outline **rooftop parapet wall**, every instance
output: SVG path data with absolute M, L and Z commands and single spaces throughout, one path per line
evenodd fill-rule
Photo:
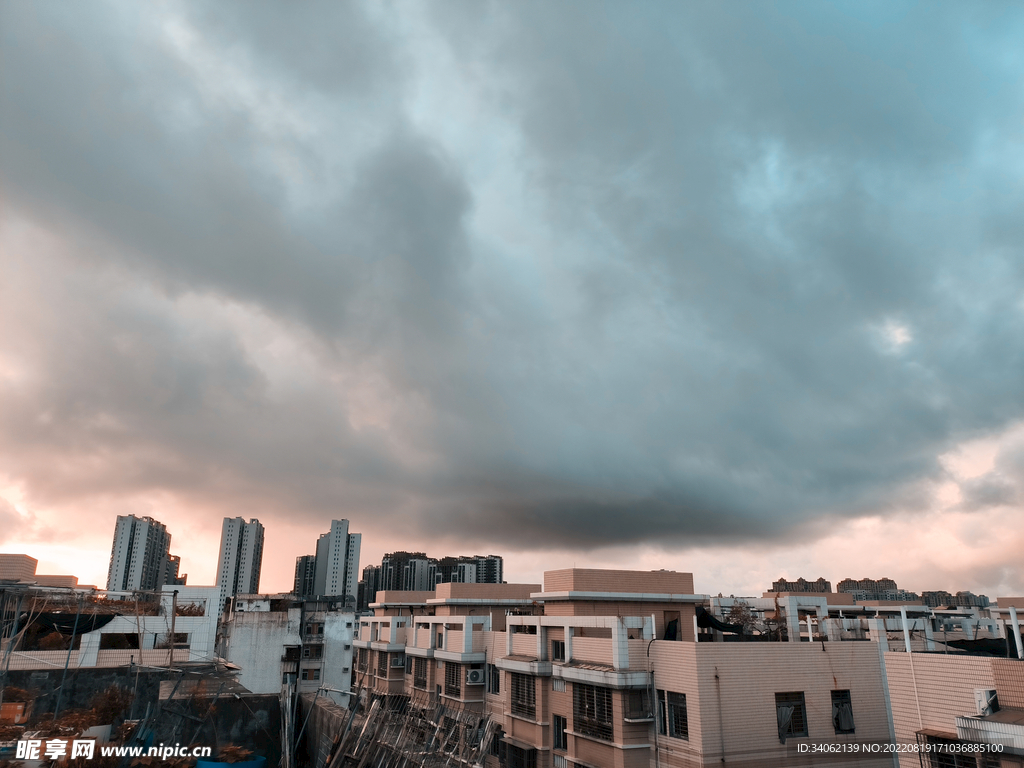
M 419 604 L 426 605 L 427 600 L 435 598 L 435 591 L 414 591 L 392 590 L 382 590 L 377 592 L 376 598 L 373 605 L 400 604 Z
M 445 583 L 437 585 L 436 592 L 431 596 L 435 599 L 509 600 L 520 600 L 529 601 L 532 594 L 541 591 L 541 584 L 501 584 L 479 583 Z M 380 598 L 378 594 L 378 603 Z
M 598 592 L 656 594 L 693 594 L 693 573 L 666 571 L 644 571 L 571 568 L 544 572 L 544 592 Z
M 1012 597 L 1007 597 L 998 597 L 996 603 L 997 607 L 1001 609 L 1012 607 L 1016 608 L 1019 612 L 1024 610 L 1024 596 Z
M 855 605 L 854 595 L 847 593 L 804 592 L 803 592 L 764 592 L 761 599 L 773 599 L 777 596 L 780 600 L 790 596 L 801 598 L 808 598 L 817 597 L 826 598 L 829 605 Z

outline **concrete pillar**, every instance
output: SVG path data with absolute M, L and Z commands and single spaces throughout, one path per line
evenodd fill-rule
M 905 606 L 900 608 L 901 622 L 906 652 L 911 654 L 912 650 L 911 639 L 908 621 L 907 611 Z
M 462 653 L 472 653 L 474 624 L 471 619 L 467 619 L 464 625 L 463 640 L 463 644 Z
M 543 661 L 548 660 L 547 628 L 541 625 L 538 618 L 537 625 L 537 657 L 538 661 Z
M 800 642 L 801 638 L 799 619 L 798 599 L 792 595 L 786 598 L 786 615 L 788 638 L 788 642 Z
M 654 639 L 655 625 L 655 617 L 652 615 L 651 617 L 645 618 L 642 634 L 643 640 L 648 641 Z
M 971 640 L 976 639 L 975 620 L 964 618 L 961 625 L 966 639 Z
M 629 664 L 628 643 L 628 633 L 623 624 L 621 618 L 612 625 L 612 661 L 614 670 L 621 670 L 628 669 Z
M 511 623 L 506 623 L 506 656 L 511 656 L 513 653 L 513 631 L 514 627 Z
M 78 653 L 78 667 L 95 667 L 97 663 L 98 653 L 100 646 L 101 633 L 97 631 L 81 635 L 80 649 Z M 136 662 L 141 663 L 141 655 L 136 655 Z
M 568 626 L 564 628 L 565 646 L 565 660 L 567 663 L 571 661 L 573 657 L 573 652 L 572 643 L 574 635 L 574 627 Z
M 935 646 L 933 624 L 932 618 L 927 615 L 924 619 L 925 642 L 926 650 L 931 651 L 935 651 Z
M 397 644 L 398 638 L 399 619 L 396 617 L 391 619 L 390 623 L 389 642 L 391 644 Z
M 1010 620 L 1016 641 L 1018 658 L 1024 659 L 1024 642 L 1022 642 L 1022 635 L 1021 624 L 1015 607 L 1011 606 L 1009 608 Z

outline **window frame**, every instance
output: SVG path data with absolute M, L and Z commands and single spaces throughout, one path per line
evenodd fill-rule
M 501 691 L 501 672 L 495 664 L 487 664 L 487 693 L 493 695 L 500 695 Z
M 848 689 L 835 689 L 831 691 L 832 717 L 833 728 L 836 735 L 846 735 L 855 734 L 856 730 L 855 721 L 854 722 L 854 727 L 850 729 L 841 729 L 837 723 L 836 710 L 836 705 L 844 703 L 850 706 L 851 719 L 853 717 L 852 700 L 851 691 Z
M 508 681 L 509 685 L 510 711 L 512 715 L 532 720 L 536 719 L 536 678 L 530 675 L 510 672 Z
M 788 692 L 775 692 L 776 726 L 778 722 L 778 710 L 780 706 L 793 705 L 794 709 L 785 737 L 790 738 L 805 738 L 809 736 L 805 695 L 803 691 L 792 691 Z M 803 726 L 799 731 L 797 725 Z
M 568 751 L 568 718 L 557 714 L 552 714 L 552 749 L 564 752 Z
M 688 716 L 685 693 L 666 691 L 666 717 L 669 737 L 685 740 L 689 740 L 688 731 Z
M 573 683 L 573 732 L 596 739 L 610 742 L 614 741 L 614 714 L 611 688 L 578 683 Z
M 462 664 L 448 661 L 444 666 L 444 694 L 450 697 L 461 698 L 462 692 Z

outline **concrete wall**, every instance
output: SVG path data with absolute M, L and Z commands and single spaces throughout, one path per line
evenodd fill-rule
M 258 611 L 233 613 L 227 628 L 224 649 L 226 659 L 242 668 L 238 683 L 256 694 L 279 694 L 282 684 L 282 659 L 285 645 L 297 646 L 301 644 L 301 610 L 296 607 L 284 612 L 266 612 Z
M 619 570 L 585 569 L 573 568 L 549 571 L 544 573 L 544 592 L 578 591 L 583 592 L 611 592 L 669 594 L 693 594 L 693 577 L 691 573 L 664 571 L 641 571 Z
M 995 689 L 996 685 L 993 670 L 993 658 L 954 655 L 886 652 L 885 663 L 897 743 L 915 744 L 917 731 L 927 729 L 948 733 L 956 738 L 956 716 L 974 715 L 976 711 L 974 692 L 976 688 Z M 919 768 L 918 756 L 912 753 L 900 754 L 900 768 Z
M 891 758 L 845 759 L 832 755 L 812 757 L 799 753 L 800 743 L 884 743 L 890 741 L 878 648 L 874 643 L 762 643 L 696 644 L 655 641 L 650 651 L 657 689 L 686 694 L 689 740 L 658 735 L 661 763 L 666 768 L 720 764 L 724 751 L 725 763 L 731 766 L 797 766 L 826 765 L 891 766 Z M 807 738 L 790 738 L 785 745 L 779 744 L 774 693 L 803 691 L 808 728 Z M 831 720 L 831 690 L 850 690 L 856 731 L 849 735 L 836 735 Z

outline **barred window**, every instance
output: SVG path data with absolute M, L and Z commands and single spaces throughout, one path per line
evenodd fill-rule
M 667 707 L 668 735 L 675 738 L 688 739 L 688 723 L 685 694 L 668 691 L 667 694 Z
M 506 748 L 506 758 L 505 765 L 508 768 L 537 768 L 537 749 L 524 749 L 508 744 Z
M 515 673 L 510 673 L 509 677 L 511 697 L 511 710 L 512 714 L 530 718 L 534 718 L 536 714 L 536 698 L 535 681 L 532 676 Z
M 855 733 L 851 697 L 849 690 L 833 690 L 831 693 L 832 707 L 832 717 L 835 734 L 850 734 Z
M 414 687 L 424 689 L 427 687 L 427 663 L 426 659 L 420 658 L 414 658 Z
M 461 696 L 462 668 L 461 664 L 453 662 L 448 662 L 444 664 L 445 676 L 445 687 L 444 691 L 445 695 L 458 697 Z
M 652 717 L 652 712 L 649 700 L 649 689 L 631 689 L 624 692 L 624 718 L 632 720 L 638 720 L 647 719 Z
M 388 672 L 388 653 L 383 651 L 377 651 L 377 676 L 386 677 Z
M 778 733 L 780 742 L 784 744 L 787 737 L 804 737 L 808 736 L 805 708 L 804 693 L 800 692 L 775 693 Z
M 611 689 L 583 684 L 573 683 L 574 698 L 573 731 L 581 734 L 609 741 L 613 740 L 612 713 L 612 694 Z
M 367 671 L 368 665 L 368 650 L 364 648 L 360 648 L 358 651 L 358 657 L 357 666 L 358 670 L 363 672 Z

